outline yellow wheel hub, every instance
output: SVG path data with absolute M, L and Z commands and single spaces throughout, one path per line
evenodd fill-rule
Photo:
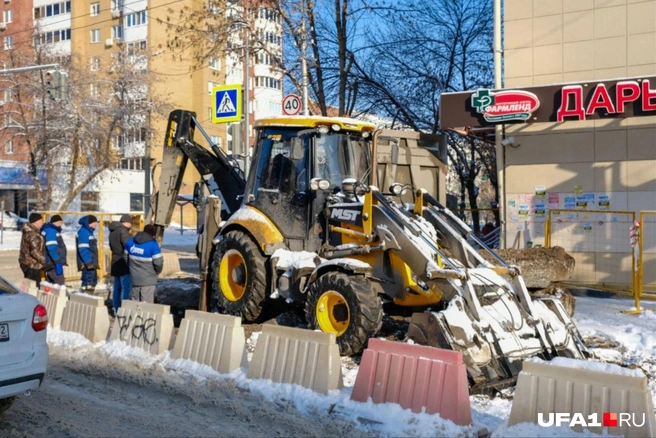
M 219 275 L 221 291 L 227 300 L 235 302 L 239 300 L 244 296 L 246 285 L 247 272 L 245 260 L 239 251 L 235 250 L 228 250 L 221 260 L 219 268 Z
M 350 315 L 348 306 L 344 297 L 339 293 L 335 291 L 327 291 L 320 296 L 316 306 L 316 316 L 319 327 L 323 332 L 334 333 L 339 336 L 345 333 L 350 323 Z

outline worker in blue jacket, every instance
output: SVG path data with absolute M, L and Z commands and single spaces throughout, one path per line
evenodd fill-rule
M 162 272 L 163 266 L 163 258 L 160 247 L 155 239 L 156 233 L 155 225 L 149 224 L 145 226 L 143 231 L 138 233 L 126 243 L 124 255 L 129 267 L 132 281 L 131 300 L 150 303 L 154 303 L 158 275 Z
M 60 285 L 64 285 L 65 281 L 63 269 L 63 266 L 67 265 L 67 249 L 61 233 L 63 222 L 61 215 L 55 214 L 51 218 L 49 223 L 44 224 L 41 229 L 41 233 L 44 237 L 45 243 L 45 262 L 44 269 L 46 272 L 46 277 L 49 282 Z
M 82 217 L 79 221 L 81 227 L 78 231 L 76 237 L 77 257 L 78 271 L 81 271 L 81 288 L 83 292 L 93 292 L 97 284 L 97 270 L 99 266 L 98 257 L 98 248 L 97 241 L 94 235 L 98 222 L 96 217 L 92 215 Z

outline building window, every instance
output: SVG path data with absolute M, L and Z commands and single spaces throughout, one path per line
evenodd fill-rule
M 16 89 L 14 88 L 6 88 L 4 91 L 4 101 L 6 102 L 10 102 L 15 100 L 16 94 Z
M 208 94 L 212 94 L 213 87 L 219 86 L 221 84 L 214 82 L 210 82 L 212 81 L 208 82 Z
M 112 39 L 118 40 L 122 40 L 123 36 L 123 26 L 119 25 L 114 25 L 116 26 L 112 26 Z
M 130 196 L 130 211 L 132 212 L 136 212 L 143 211 L 143 194 L 139 193 L 131 193 Z
M 140 12 L 133 13 L 125 15 L 125 25 L 127 28 L 142 25 L 147 23 L 146 11 L 142 11 Z
M 117 150 L 121 150 L 124 146 L 124 141 L 125 139 L 123 135 L 115 135 L 111 144 L 112 149 Z
M 14 149 L 13 140 L 8 140 L 5 144 L 4 146 L 5 154 L 9 155 L 14 153 Z
M 8 36 L 4 37 L 4 50 L 9 50 L 13 49 L 13 36 Z
M 43 44 L 47 44 L 55 42 L 70 40 L 71 38 L 71 28 L 67 29 L 63 29 L 52 31 L 45 32 L 39 35 L 34 38 L 34 45 L 37 46 Z
M 100 3 L 98 2 L 94 2 L 96 3 L 91 3 L 90 8 L 90 16 L 98 16 L 100 13 Z
M 221 60 L 222 59 L 213 57 L 209 59 L 209 65 L 210 69 L 217 70 L 221 70 Z
M 98 57 L 91 57 L 90 60 L 90 70 L 93 71 L 98 71 L 100 68 L 100 58 Z
M 221 137 L 217 136 L 210 136 L 210 139 L 213 144 L 220 148 L 222 145 L 222 141 Z
M 99 211 L 99 192 L 81 191 L 81 211 L 86 212 Z
M 38 19 L 68 13 L 70 13 L 71 8 L 71 4 L 70 0 L 65 2 L 60 2 L 53 4 L 34 8 L 33 12 L 34 16 L 34 19 Z
M 5 119 L 5 127 L 9 127 L 13 126 L 13 119 L 12 114 L 6 114 Z
M 4 13 L 4 22 L 7 23 L 11 23 L 13 20 L 13 11 L 11 10 L 5 10 Z
M 111 0 L 111 9 L 112 11 L 117 10 L 119 10 L 123 8 L 123 0 Z
M 100 42 L 100 29 L 94 29 L 90 31 L 91 43 L 96 43 Z
M 90 97 L 94 98 L 98 98 L 99 94 L 99 89 L 98 85 L 94 84 L 90 84 Z
M 282 81 L 274 78 L 262 76 L 255 77 L 255 86 L 257 87 L 277 89 L 282 89 Z

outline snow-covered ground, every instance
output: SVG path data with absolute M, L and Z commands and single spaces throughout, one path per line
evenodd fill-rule
M 162 385 L 166 392 L 177 391 L 184 393 L 204 392 L 206 387 L 236 388 L 268 405 L 280 406 L 281 415 L 293 412 L 316 421 L 317 429 L 308 430 L 308 435 L 313 435 L 331 422 L 338 421 L 342 428 L 350 424 L 353 429 L 340 431 L 349 434 L 358 433 L 380 436 L 476 436 L 478 430 L 484 427 L 496 437 L 522 437 L 597 436 L 589 433 L 576 433 L 566 428 L 543 428 L 536 425 L 523 424 L 512 427 L 506 427 L 513 401 L 503 398 L 471 397 L 474 424 L 470 427 L 460 427 L 435 415 L 416 414 L 392 404 L 378 405 L 350 401 L 350 396 L 357 372 L 357 365 L 349 358 L 342 358 L 345 388 L 323 395 L 295 385 L 277 384 L 264 380 L 250 380 L 246 378 L 246 369 L 239 369 L 228 375 L 221 375 L 210 368 L 187 360 L 173 360 L 168 352 L 155 356 L 116 341 L 92 344 L 81 336 L 52 329 L 47 335 L 52 357 L 72 362 L 82 373 L 110 373 L 119 379 L 148 386 L 152 390 L 152 385 Z M 602 347 L 593 350 L 600 360 L 643 368 L 649 377 L 656 373 L 656 336 L 653 332 L 656 316 L 652 311 L 639 316 L 620 313 L 631 308 L 632 301 L 626 300 L 577 297 L 576 321 L 584 337 L 592 338 Z M 246 343 L 251 352 L 259 333 L 255 332 Z M 656 393 L 656 382 L 650 377 L 651 392 Z M 258 421 L 258 413 L 253 411 L 250 421 Z M 231 430 L 223 430 L 222 434 L 231 435 Z M 647 302 L 646 307 L 655 307 Z
M 180 225 L 176 223 L 172 223 L 165 231 L 163 241 L 163 248 L 182 246 L 195 245 L 197 237 L 195 228 L 184 227 L 182 235 L 180 232 Z M 0 245 L 0 251 L 4 251 L 19 250 L 22 231 L 9 231 L 5 230 L 2 234 L 2 242 Z M 79 227 L 71 227 L 65 226 L 63 229 L 63 237 L 68 249 L 75 248 L 75 239 L 76 233 Z M 104 235 L 105 245 L 108 245 L 109 230 L 105 229 Z M 96 230 L 95 234 L 97 238 L 100 233 Z

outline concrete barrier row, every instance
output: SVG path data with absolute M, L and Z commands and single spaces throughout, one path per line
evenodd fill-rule
M 511 426 L 525 421 L 544 425 L 570 419 L 574 430 L 586 429 L 596 433 L 606 432 L 630 437 L 656 436 L 656 422 L 647 378 L 642 371 L 586 361 L 557 358 L 551 362 L 525 361 L 519 377 L 509 422 Z M 415 412 L 435 413 L 460 425 L 472 424 L 466 368 L 461 352 L 371 338 L 363 355 L 351 396 L 355 402 L 394 403 Z M 221 373 L 228 373 L 246 364 L 245 334 L 239 317 L 187 310 L 176 339 L 173 334 L 173 321 L 169 306 L 125 300 L 120 308 L 109 337 L 156 354 L 172 349 L 171 357 L 192 360 L 209 366 Z M 296 384 L 323 393 L 342 387 L 341 361 L 335 335 L 301 329 L 265 324 L 254 351 L 247 375 L 249 379 L 267 379 L 274 382 Z M 63 330 L 80 333 L 95 343 L 107 338 L 109 326 L 108 312 L 101 298 L 75 293 L 67 300 L 66 291 L 45 283 L 37 294 L 46 307 L 53 327 L 60 321 Z

